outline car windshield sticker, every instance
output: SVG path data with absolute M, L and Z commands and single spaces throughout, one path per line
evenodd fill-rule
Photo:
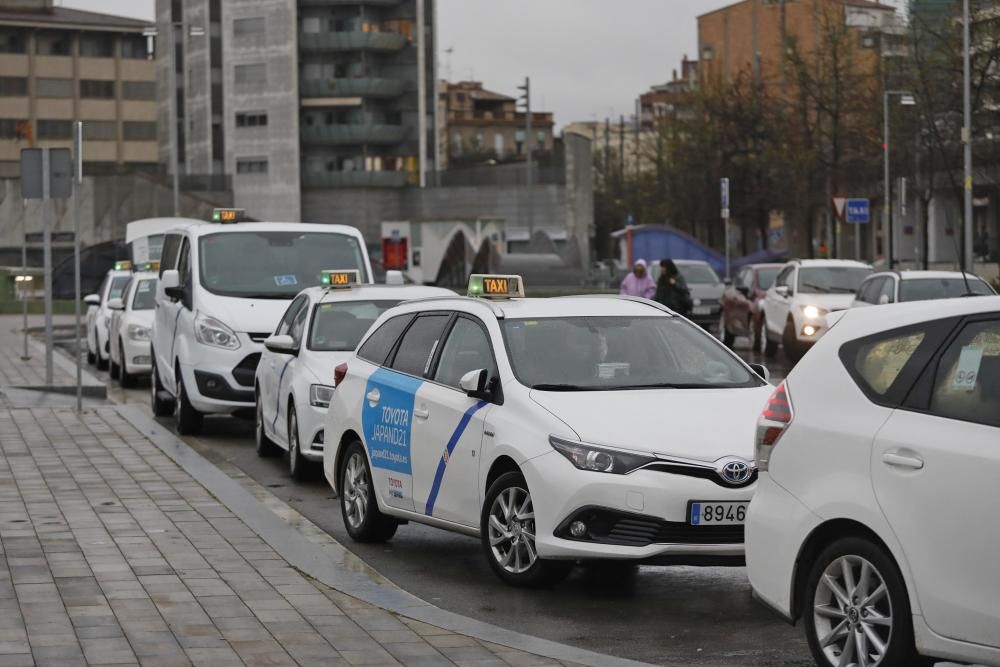
M 440 458 L 426 504 L 425 514 L 432 517 L 435 502 L 441 486 L 448 462 L 458 443 L 465 431 L 473 415 L 488 404 L 488 401 L 479 401 L 465 412 L 458 425 L 448 441 L 445 450 Z
M 278 275 L 274 277 L 275 284 L 280 287 L 292 286 L 296 286 L 298 281 L 296 275 Z
M 983 355 L 983 349 L 969 346 L 962 348 L 954 377 L 953 386 L 954 390 L 974 391 L 976 385 Z
M 624 378 L 630 376 L 630 363 L 626 362 L 608 362 L 598 364 L 598 378 L 604 379 Z
M 137 288 L 138 292 L 142 293 L 150 291 L 152 286 L 152 281 L 143 281 L 139 283 Z
M 385 369 L 378 369 L 368 380 L 362 413 L 362 423 L 372 466 L 407 475 L 411 475 L 410 444 L 412 425 L 412 415 L 416 392 L 422 384 L 422 380 Z

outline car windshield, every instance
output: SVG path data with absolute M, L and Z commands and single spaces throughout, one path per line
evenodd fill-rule
M 199 266 L 202 286 L 214 294 L 247 298 L 291 299 L 305 288 L 320 285 L 323 270 L 360 270 L 362 282 L 367 278 L 361 246 L 355 238 L 340 233 L 320 232 L 247 231 L 243 232 L 217 233 L 204 236 L 199 240 Z
M 117 276 L 112 278 L 107 299 L 121 298 L 130 278 L 127 276 Z
M 989 295 L 994 293 L 990 287 L 979 278 L 970 278 L 968 282 L 968 289 L 963 278 L 921 278 L 919 279 L 905 279 L 900 282 L 900 301 L 905 302 L 952 298 L 964 296 L 969 292 L 976 295 Z
M 873 273 L 871 269 L 864 267 L 831 267 L 820 267 L 804 268 L 799 271 L 798 284 L 798 291 L 804 293 L 854 293 L 867 276 Z
M 391 301 L 382 300 L 378 301 L 347 301 L 316 304 L 307 348 L 318 351 L 352 351 L 377 318 L 388 309 L 398 304 L 398 300 Z
M 678 264 L 677 268 L 687 283 L 699 283 L 716 284 L 720 282 L 718 277 L 712 268 L 706 264 Z
M 588 391 L 666 388 L 722 388 L 759 386 L 762 382 L 718 343 L 683 319 L 664 316 L 640 317 L 605 316 L 504 319 L 502 327 L 514 373 L 522 384 L 535 389 L 551 391 Z
M 155 306 L 155 287 L 157 282 L 155 278 L 151 278 L 142 280 L 137 284 L 132 303 L 132 310 L 152 310 Z
M 782 267 L 778 266 L 779 267 L 771 267 L 758 269 L 758 276 L 759 286 L 761 290 L 766 290 L 770 288 L 779 272 L 780 272 Z

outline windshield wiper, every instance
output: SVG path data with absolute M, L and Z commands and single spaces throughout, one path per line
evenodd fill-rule
M 220 295 L 228 296 L 232 296 L 240 298 L 270 300 L 282 300 L 293 299 L 295 295 L 291 295 L 278 293 L 235 293 L 231 292 L 227 293 L 224 292 Z
M 830 289 L 826 287 L 818 285 L 811 283 L 802 283 L 801 288 L 811 288 L 816 290 L 822 293 L 829 293 Z
M 603 389 L 612 390 L 652 389 L 689 389 L 712 388 L 716 388 L 720 385 L 711 385 L 700 383 L 650 383 L 652 384 L 624 385 L 606 387 Z
M 530 388 L 545 391 L 563 391 L 567 392 L 572 391 L 598 391 L 604 389 L 603 387 L 584 386 L 571 384 L 543 384 L 535 384 Z

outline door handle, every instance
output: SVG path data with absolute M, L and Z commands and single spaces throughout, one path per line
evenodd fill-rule
M 366 398 L 373 407 L 379 403 L 380 397 L 380 391 L 376 388 L 366 394 Z
M 924 461 L 920 458 L 916 456 L 910 456 L 894 452 L 885 452 L 882 457 L 883 462 L 889 466 L 919 470 L 924 467 Z
M 420 419 L 427 419 L 429 416 L 429 410 L 425 408 L 415 408 L 413 412 L 414 417 Z

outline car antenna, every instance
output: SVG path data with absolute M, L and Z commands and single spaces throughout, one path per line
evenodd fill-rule
M 960 296 L 965 297 L 977 296 L 977 294 L 972 291 L 968 278 L 967 272 L 964 267 L 961 267 L 961 261 L 960 263 L 961 273 L 965 287 L 965 293 Z M 962 254 L 958 244 L 957 235 L 953 233 L 952 236 L 957 258 L 961 258 Z M 973 266 L 968 268 L 971 270 L 974 269 L 975 258 L 973 254 L 972 263 L 973 261 Z

